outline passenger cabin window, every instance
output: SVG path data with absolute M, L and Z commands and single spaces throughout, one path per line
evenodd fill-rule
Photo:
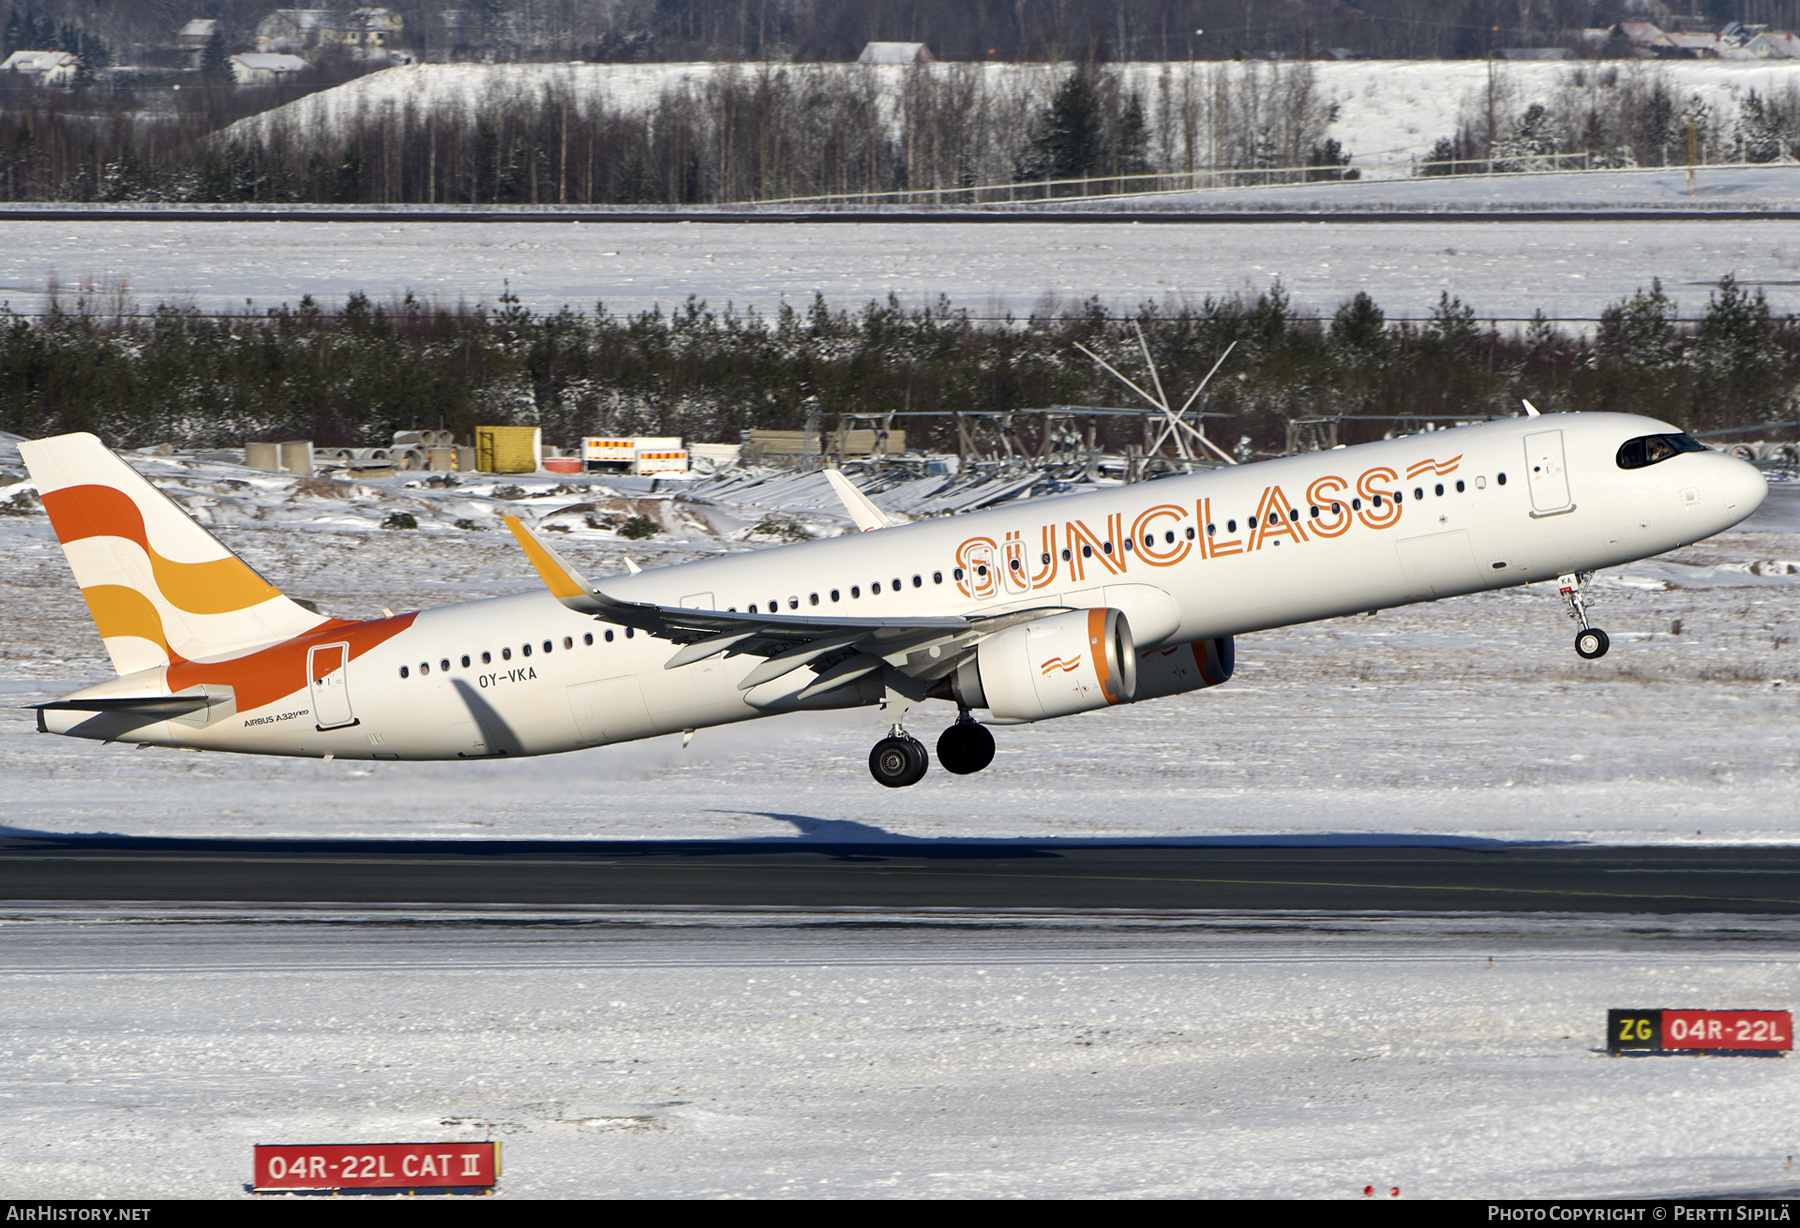
M 1642 468 L 1661 462 L 1681 453 L 1707 451 L 1706 447 L 1685 433 L 1643 436 L 1628 441 L 1619 448 L 1616 459 L 1618 467 L 1628 470 Z

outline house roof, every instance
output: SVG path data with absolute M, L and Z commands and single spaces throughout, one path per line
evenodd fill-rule
M 1618 23 L 1618 28 L 1631 42 L 1652 45 L 1667 45 L 1667 37 L 1654 23 L 1638 21 L 1626 21 Z
M 0 63 L 0 71 L 31 72 L 50 72 L 62 68 L 73 67 L 78 61 L 73 53 L 58 51 L 31 51 L 21 50 L 13 53 Z
M 908 64 L 932 62 L 934 58 L 925 44 L 913 42 L 871 42 L 866 45 L 857 62 L 863 64 Z
M 210 38 L 216 29 L 219 23 L 217 19 L 194 19 L 185 23 L 178 32 L 179 37 L 195 37 Z

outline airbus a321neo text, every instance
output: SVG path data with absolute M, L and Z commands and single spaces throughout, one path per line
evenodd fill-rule
M 1757 470 L 1656 420 L 1604 412 L 1510 419 L 893 527 L 840 478 L 852 514 L 874 531 L 643 571 L 594 585 L 516 518 L 507 520 L 543 584 L 535 591 L 360 622 L 322 616 L 287 598 L 89 434 L 70 434 L 20 446 L 118 676 L 38 707 L 40 730 L 102 741 L 336 759 L 446 760 L 548 754 L 698 729 L 796 710 L 881 706 L 891 726 L 869 754 L 873 778 L 892 788 L 916 783 L 927 770 L 928 752 L 903 726 L 909 710 L 928 698 L 954 702 L 959 717 L 937 740 L 938 762 L 951 773 L 976 773 L 994 758 L 992 726 L 1037 721 L 1200 690 L 1231 678 L 1235 635 L 1559 577 L 1581 657 L 1603 656 L 1609 641 L 1585 616 L 1590 573 L 1690 544 L 1742 522 L 1768 493 Z

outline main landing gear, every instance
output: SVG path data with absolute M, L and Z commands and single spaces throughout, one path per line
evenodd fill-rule
M 869 763 L 871 774 L 878 783 L 891 788 L 907 787 L 921 780 L 928 769 L 929 757 L 924 746 L 896 723 L 891 728 L 888 736 L 877 742 L 870 752 Z M 992 762 L 996 750 L 993 735 L 964 709 L 956 723 L 944 731 L 937 743 L 938 760 L 945 770 L 959 776 L 981 771 Z
M 1587 610 L 1590 603 L 1589 588 L 1594 572 L 1588 571 L 1564 575 L 1559 578 L 1560 593 L 1565 603 L 1569 617 L 1577 623 L 1580 629 L 1575 638 L 1575 650 L 1582 659 L 1593 660 L 1605 656 L 1610 646 L 1610 639 L 1604 630 L 1588 625 Z
M 957 722 L 942 733 L 937 743 L 937 758 L 945 770 L 955 774 L 966 775 L 981 771 L 991 763 L 995 754 L 995 741 L 988 729 L 974 720 L 965 708 L 960 714 Z
M 916 783 L 926 774 L 929 758 L 924 745 L 905 732 L 900 724 L 895 724 L 887 737 L 877 742 L 870 752 L 869 763 L 871 774 L 878 783 L 891 788 L 907 787 Z

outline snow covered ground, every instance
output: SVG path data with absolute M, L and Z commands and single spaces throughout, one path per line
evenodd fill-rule
M 1358 1197 L 1366 1184 L 1410 1198 L 1793 1194 L 1800 1089 L 1791 1060 L 1608 1057 L 1601 1051 L 1607 1008 L 1671 1005 L 1791 1008 L 1797 975 L 1794 922 L 1733 918 L 1509 918 L 1297 914 L 1141 916 L 811 914 L 284 912 L 128 908 L 83 911 L 0 909 L 0 1099 L 12 1139 L 0 1157 L 0 1197 L 231 1197 L 250 1180 L 252 1144 L 502 1139 L 502 1197 Z
M 1602 577 L 1595 617 L 1615 641 L 1604 661 L 1580 662 L 1555 590 L 1545 584 L 1258 634 L 1240 640 L 1234 681 L 1194 695 L 999 731 L 1000 754 L 991 770 L 966 779 L 933 770 L 918 787 L 888 792 L 868 779 L 865 754 L 882 729 L 876 712 L 803 714 L 699 733 L 686 751 L 674 737 L 532 761 L 437 764 L 317 762 L 113 747 L 35 734 L 28 710 L 0 708 L 1 824 L 12 830 L 172 835 L 826 839 L 1146 838 L 1189 841 L 1446 842 L 1508 840 L 1793 842 L 1797 834 L 1792 798 L 1800 709 L 1800 485 L 1779 483 L 1765 507 L 1739 531 Z M 524 500 L 495 499 L 497 479 L 436 491 L 393 479 L 338 487 L 233 468 L 144 459 L 144 467 L 275 583 L 337 615 L 363 616 L 536 587 L 536 580 L 496 515 L 516 511 L 569 531 L 565 548 L 593 576 L 620 573 L 626 551 L 647 566 L 768 544 L 749 532 L 773 512 L 833 533 L 848 526 L 819 478 L 766 485 L 699 484 L 679 503 L 668 489 L 597 495 L 553 478 L 525 480 Z M 109 675 L 100 644 L 44 518 L 0 515 L 0 689 L 10 706 L 57 695 Z M 587 512 L 561 510 L 591 502 L 658 517 L 669 531 L 640 545 L 586 527 Z M 877 498 L 901 513 L 930 505 L 930 486 L 899 489 Z M 928 737 L 953 716 L 948 704 L 928 703 L 912 723 Z M 409 532 L 376 527 L 394 509 L 413 511 L 424 528 Z
M 1509 121 L 1531 104 L 1592 90 L 1601 76 L 1659 75 L 1682 105 L 1697 96 L 1715 116 L 1731 118 L 1750 89 L 1765 97 L 1779 95 L 1800 80 L 1800 61 L 1670 61 L 1648 64 L 1535 62 L 1493 65 L 1481 60 L 1320 62 L 1312 65 L 1321 97 L 1339 112 L 1329 131 L 1354 157 L 1353 165 L 1390 164 L 1375 174 L 1404 174 L 1407 161 L 1425 156 L 1438 139 L 1455 135 L 1459 112 L 1494 86 Z M 255 133 L 272 121 L 295 124 L 303 130 L 342 125 L 361 115 L 411 108 L 423 113 L 452 107 L 472 116 L 499 103 L 561 89 L 577 99 L 602 99 L 614 110 L 637 115 L 651 110 L 665 93 L 700 86 L 723 72 L 849 72 L 881 82 L 887 98 L 898 100 L 912 68 L 891 66 L 670 63 L 527 65 L 426 64 L 389 68 L 235 124 L 231 135 Z M 1269 64 L 1182 62 L 1116 65 L 1124 88 L 1140 93 L 1152 122 L 1151 149 L 1158 149 L 1157 117 L 1163 114 L 1164 89 L 1178 104 L 1183 81 L 1192 73 L 1197 93 L 1204 100 L 1217 74 L 1219 89 L 1240 90 L 1246 73 L 1268 74 Z M 1045 102 L 1072 66 L 1033 64 L 945 64 L 925 70 L 936 74 L 977 72 L 988 92 L 1002 97 L 1024 93 Z
M 1039 213 L 1098 210 L 1348 213 L 1404 211 L 1441 212 L 1558 212 L 1644 210 L 1786 211 L 1800 207 L 1800 166 L 1772 163 L 1763 165 L 1698 167 L 1690 192 L 1686 168 L 1648 168 L 1412 178 L 1376 178 L 1344 182 L 1212 188 L 1032 205 Z
M 100 312 L 115 311 L 121 285 L 126 308 L 147 311 L 166 301 L 213 311 L 259 310 L 311 296 L 330 307 L 358 290 L 381 302 L 408 294 L 444 305 L 494 303 L 507 288 L 533 310 L 670 311 L 694 295 L 713 307 L 774 313 L 785 301 L 803 312 L 820 293 L 832 307 L 854 310 L 891 292 L 907 307 L 935 302 L 940 295 L 979 316 L 1071 309 L 1093 297 L 1122 312 L 1149 300 L 1175 307 L 1211 296 L 1261 293 L 1279 278 L 1298 308 L 1326 313 L 1364 289 L 1393 317 L 1425 318 L 1444 293 L 1463 299 L 1481 317 L 1528 318 L 1540 308 L 1554 319 L 1581 321 L 1659 278 L 1685 315 L 1699 316 L 1711 287 L 1726 273 L 1764 290 L 1776 315 L 1800 311 L 1800 228 L 1791 222 L 1706 220 L 1421 222 L 1366 224 L 1276 221 L 1229 225 L 1152 224 L 834 223 L 751 224 L 416 222 L 397 216 L 393 223 L 128 221 L 96 216 L 72 222 L 0 220 L 0 303 L 22 313 L 42 312 L 53 281 L 67 301 L 82 283 L 103 288 L 90 299 Z M 1485 181 L 1469 180 L 1454 191 L 1479 191 Z

